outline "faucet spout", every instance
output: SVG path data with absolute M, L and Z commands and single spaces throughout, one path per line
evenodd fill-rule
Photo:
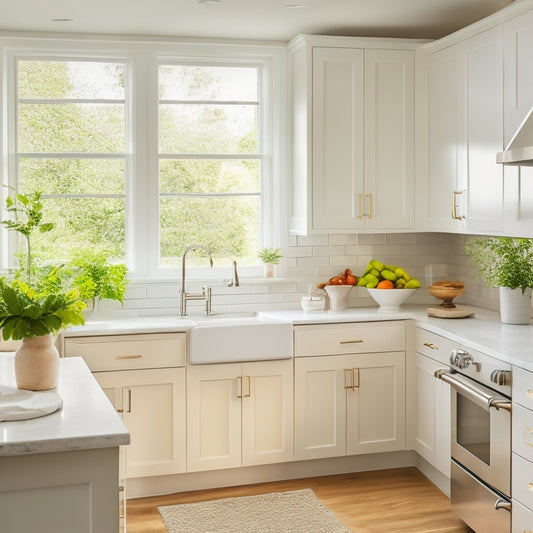
M 181 280 L 180 303 L 180 316 L 187 316 L 187 300 L 205 300 L 206 304 L 206 313 L 211 313 L 211 289 L 203 287 L 201 294 L 197 294 L 187 293 L 185 289 L 186 271 L 186 256 L 189 251 L 199 250 L 203 250 L 208 256 L 211 268 L 213 265 L 213 261 L 210 249 L 204 245 L 200 244 L 194 244 L 186 247 L 182 255 L 182 275 Z

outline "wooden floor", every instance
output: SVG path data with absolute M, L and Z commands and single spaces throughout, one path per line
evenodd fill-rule
M 319 499 L 332 511 L 345 526 L 358 533 L 428 533 L 463 533 L 472 532 L 450 511 L 449 499 L 415 468 L 401 468 L 397 469 L 377 471 L 293 480 L 181 493 L 163 496 L 128 500 L 127 505 L 127 533 L 162 533 L 166 531 L 164 524 L 157 510 L 157 506 L 192 502 L 238 496 L 251 495 L 307 488 L 311 488 Z

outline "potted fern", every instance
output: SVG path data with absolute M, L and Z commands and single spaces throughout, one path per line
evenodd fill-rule
M 69 274 L 72 278 L 72 286 L 78 289 L 80 297 L 87 302 L 92 302 L 93 311 L 97 310 L 99 300 L 104 299 L 118 300 L 122 305 L 127 287 L 127 278 L 126 280 L 127 269 L 126 265 L 122 263 L 114 263 L 110 262 L 108 253 L 103 250 L 81 249 L 73 252 L 71 261 L 69 265 Z
M 64 288 L 59 273 L 62 267 L 37 268 L 33 263 L 32 246 L 32 237 L 35 232 L 48 232 L 53 228 L 53 224 L 43 222 L 43 208 L 40 191 L 29 195 L 17 194 L 13 197 L 7 197 L 6 208 L 11 218 L 0 221 L 4 226 L 19 233 L 24 239 L 26 243 L 21 266 L 9 280 L 5 277 L 0 278 L 0 325 L 3 340 L 22 340 L 22 345 L 17 349 L 15 357 L 15 373 L 18 388 L 32 390 L 46 390 L 57 387 L 59 355 L 54 343 L 54 337 L 63 329 L 71 325 L 80 325 L 84 323 L 83 311 L 85 304 L 80 297 L 77 289 L 70 290 Z
M 506 237 L 490 237 L 476 239 L 465 244 L 465 249 L 477 264 L 479 269 L 479 274 L 489 287 L 499 287 L 500 295 L 500 313 L 502 322 L 510 324 L 529 324 L 531 309 L 531 290 L 533 286 L 533 239 Z
M 258 256 L 264 264 L 265 270 L 265 277 L 273 277 L 274 273 L 274 265 L 278 264 L 283 255 L 282 251 L 278 248 L 264 248 L 258 252 Z

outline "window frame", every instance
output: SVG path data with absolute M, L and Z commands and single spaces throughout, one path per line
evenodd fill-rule
M 159 86 L 159 65 L 166 61 L 194 64 L 254 65 L 261 68 L 261 112 L 260 116 L 261 186 L 261 226 L 260 246 L 285 246 L 287 242 L 286 200 L 287 188 L 285 177 L 287 166 L 286 137 L 286 49 L 283 43 L 261 44 L 240 44 L 227 41 L 189 42 L 167 42 L 132 39 L 105 40 L 49 38 L 12 39 L 0 37 L 3 103 L 2 146 L 1 163 L 5 183 L 16 187 L 17 172 L 14 148 L 16 129 L 16 59 L 96 60 L 126 62 L 128 73 L 126 85 L 126 143 L 124 156 L 126 164 L 125 200 L 126 212 L 126 262 L 130 279 L 142 281 L 173 280 L 181 276 L 181 268 L 159 268 L 159 147 L 158 139 Z M 16 235 L 4 229 L 1 233 L 2 265 L 4 270 L 15 265 L 13 253 L 17 248 Z M 188 278 L 220 280 L 231 273 L 231 265 L 215 265 L 214 269 L 190 268 Z M 261 264 L 256 266 L 238 268 L 241 278 L 262 278 Z M 6 189 L 2 188 L 0 200 L 5 205 Z M 282 277 L 286 271 L 283 261 L 278 272 Z

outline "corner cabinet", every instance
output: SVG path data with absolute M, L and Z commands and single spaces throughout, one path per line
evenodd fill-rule
M 289 57 L 292 103 L 292 172 L 290 229 L 293 234 L 320 233 L 347 233 L 355 230 L 402 231 L 414 228 L 414 48 L 418 45 L 413 41 L 362 39 L 299 36 L 289 44 Z
M 243 363 L 189 365 L 187 372 L 187 468 L 189 472 L 293 461 L 293 359 L 284 360 Z
M 417 147 L 420 147 L 417 165 L 417 203 L 420 219 L 419 227 L 426 230 L 478 233 L 497 233 L 503 231 L 504 213 L 504 193 L 503 166 L 496 163 L 496 152 L 503 150 L 503 31 L 501 25 L 449 46 L 436 49 L 434 45 L 423 46 L 417 53 L 418 76 L 416 93 L 421 95 L 417 118 Z
M 403 321 L 328 325 L 318 326 L 295 326 L 295 459 L 300 460 L 369 453 L 387 452 L 405 449 L 405 325 Z

